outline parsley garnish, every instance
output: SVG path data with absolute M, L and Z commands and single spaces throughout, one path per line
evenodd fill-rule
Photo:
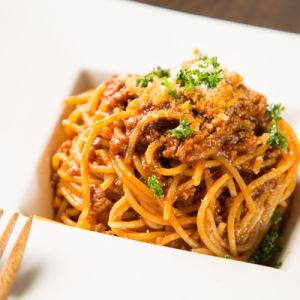
M 217 60 L 217 56 L 216 58 L 215 56 L 210 58 L 206 55 L 203 55 L 198 65 L 202 68 L 206 68 L 210 65 L 211 65 L 215 68 L 218 68 L 220 65 Z
M 154 194 L 155 196 L 159 198 L 163 197 L 164 193 L 159 181 L 156 177 L 157 176 L 151 175 L 153 176 L 148 177 L 147 183 L 150 189 Z
M 264 240 L 254 254 L 251 259 L 250 262 L 258 264 L 266 263 L 271 257 L 274 253 L 278 252 L 282 249 L 276 245 L 276 242 L 279 236 L 278 232 L 275 230 L 271 230 L 266 236 Z
M 166 77 L 163 77 L 162 80 L 162 85 L 165 85 L 167 88 L 169 92 L 167 93 L 171 96 L 176 99 L 180 99 L 181 96 L 180 93 L 177 92 L 171 82 L 170 83 Z
M 155 165 L 154 167 L 153 165 L 153 170 L 155 171 L 161 168 L 159 165 Z
M 185 69 L 181 69 L 177 75 L 176 80 L 176 82 L 180 84 L 181 86 L 185 86 L 185 89 L 188 90 L 194 89 L 194 88 L 203 84 L 207 86 L 207 87 L 211 89 L 216 87 L 223 77 L 223 71 L 221 70 L 216 71 L 212 72 L 203 72 L 197 69 L 189 70 Z
M 177 74 L 176 78 L 176 82 L 185 87 L 186 90 L 190 90 L 196 88 L 197 86 L 204 85 L 211 89 L 216 87 L 223 77 L 223 70 L 219 68 L 221 66 L 218 62 L 216 57 L 201 56 L 202 57 L 198 64 L 199 69 L 181 69 Z
M 283 151 L 287 151 L 287 143 L 286 139 L 283 134 L 279 131 L 278 124 L 278 122 L 281 118 L 281 113 L 283 112 L 284 108 L 283 106 L 279 104 L 274 104 L 276 105 L 271 106 L 269 110 L 267 112 L 272 116 L 271 127 L 270 135 L 268 141 L 267 141 L 269 145 L 276 146 L 280 146 Z
M 148 74 L 141 78 L 138 78 L 136 81 L 136 86 L 139 87 L 145 87 L 143 88 L 147 87 L 150 82 L 153 82 L 153 76 L 150 72 L 150 74 Z
M 269 114 L 277 121 L 281 119 L 281 114 L 284 110 L 285 108 L 280 104 L 275 104 L 273 105 L 272 105 L 268 108 L 267 113 Z
M 278 127 L 277 122 L 273 119 L 271 124 L 272 124 L 271 130 L 270 132 L 270 136 L 267 143 L 273 146 L 280 146 L 283 151 L 286 151 L 287 149 L 287 145 L 285 137 L 282 134 L 279 130 Z
M 164 70 L 159 66 L 155 68 L 151 72 L 142 77 L 137 79 L 136 82 L 136 86 L 139 87 L 147 87 L 150 82 L 153 82 L 153 78 L 154 76 L 158 76 L 159 78 L 166 77 L 170 77 L 169 70 Z
M 275 210 L 272 216 L 272 220 L 275 225 L 279 224 L 282 220 L 282 216 L 280 212 L 277 210 Z
M 174 90 L 170 90 L 169 93 L 169 95 L 176 99 L 180 99 L 181 95 L 180 97 L 180 93 L 179 93 Z
M 227 255 L 224 255 L 225 260 L 226 259 L 230 259 L 231 258 L 229 254 L 225 254 Z
M 174 129 L 168 130 L 168 134 L 169 132 L 173 138 L 178 139 L 183 139 L 188 137 L 191 136 L 193 131 L 192 130 L 189 126 L 189 124 L 187 121 L 183 120 L 181 120 L 179 125 L 175 128 Z
M 163 70 L 165 69 L 163 69 L 159 66 L 157 66 L 157 67 L 153 69 L 152 74 L 156 75 L 160 78 L 165 77 L 169 77 L 170 75 L 170 71 L 167 69 Z

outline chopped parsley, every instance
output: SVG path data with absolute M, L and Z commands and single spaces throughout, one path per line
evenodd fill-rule
M 153 82 L 153 80 L 154 76 L 158 76 L 160 78 L 165 77 L 169 77 L 170 75 L 170 73 L 168 69 L 164 70 L 159 66 L 155 68 L 151 72 L 142 77 L 137 79 L 136 82 L 136 86 L 145 88 L 146 87 L 150 84 L 149 83 Z
M 273 146 L 280 146 L 283 151 L 286 151 L 287 149 L 287 144 L 286 139 L 279 130 L 278 127 L 277 123 L 273 118 L 272 123 L 272 128 L 271 126 L 270 136 L 267 143 Z
M 216 71 L 212 72 L 203 72 L 197 69 L 190 70 L 186 69 L 181 69 L 177 75 L 176 80 L 176 82 L 185 87 L 186 90 L 190 90 L 196 88 L 197 86 L 204 85 L 211 89 L 216 87 L 223 77 L 223 71 L 221 70 Z
M 174 98 L 176 99 L 180 99 L 181 96 L 179 92 L 177 92 L 171 82 L 170 83 L 166 77 L 163 77 L 162 80 L 162 85 L 166 86 L 168 90 L 168 94 Z
M 281 248 L 276 245 L 276 242 L 279 236 L 278 231 L 276 230 L 271 230 L 266 236 L 264 240 L 258 248 L 252 257 L 250 261 L 250 262 L 258 264 L 262 264 L 268 262 L 268 261 L 274 253 L 280 252 Z
M 280 212 L 277 210 L 275 210 L 272 216 L 272 220 L 275 225 L 279 224 L 282 220 L 282 216 Z
M 169 93 L 169 95 L 176 99 L 180 99 L 181 95 L 180 97 L 180 93 L 179 93 L 174 90 L 170 90 Z
M 175 128 L 170 130 L 168 130 L 168 132 L 173 138 L 178 139 L 183 139 L 191 136 L 193 131 L 192 130 L 189 126 L 189 124 L 187 121 L 183 120 L 181 120 L 179 125 Z
M 285 108 L 280 104 L 275 104 L 273 105 L 272 105 L 268 108 L 267 113 L 271 115 L 273 118 L 274 119 L 277 121 L 281 119 L 281 114 L 284 110 Z
M 211 58 L 206 55 L 203 55 L 201 58 L 201 59 L 198 65 L 200 66 L 198 67 L 205 68 L 209 67 L 209 65 L 213 66 L 214 68 L 218 68 L 220 65 L 217 60 L 217 57 L 211 57 Z
M 150 82 L 153 82 L 153 75 L 150 73 L 141 78 L 138 78 L 136 81 L 136 86 L 139 87 L 145 87 L 143 88 L 147 87 Z
M 286 139 L 282 133 L 280 131 L 278 127 L 278 122 L 281 118 L 281 113 L 283 112 L 284 108 L 281 104 L 276 104 L 271 106 L 267 113 L 271 115 L 272 119 L 271 124 L 271 128 L 269 137 L 268 141 L 267 141 L 269 145 L 276 146 L 280 146 L 283 151 L 287 151 L 287 143 Z
M 154 167 L 153 165 L 153 170 L 155 171 L 161 168 L 159 165 L 155 165 Z
M 168 77 L 170 76 L 170 72 L 169 69 L 163 69 L 159 66 L 157 66 L 157 67 L 153 69 L 152 74 L 157 75 L 159 78 Z
M 231 258 L 229 254 L 225 254 L 227 255 L 224 255 L 225 260 L 226 259 L 230 259 Z
M 154 194 L 155 196 L 159 198 L 163 197 L 164 193 L 160 183 L 156 176 L 152 175 L 153 176 L 148 177 L 147 183 L 150 189 Z
M 223 70 L 221 69 L 216 57 L 209 57 L 205 55 L 201 59 L 198 64 L 199 69 L 181 69 L 177 74 L 176 78 L 176 82 L 182 86 L 184 86 L 186 90 L 190 90 L 202 85 L 204 85 L 208 88 L 211 89 L 216 87 L 223 77 Z

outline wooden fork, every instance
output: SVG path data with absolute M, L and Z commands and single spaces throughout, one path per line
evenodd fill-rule
M 0 273 L 0 300 L 5 300 L 7 297 L 16 279 L 17 273 L 21 264 L 27 241 L 30 232 L 32 221 L 32 217 L 29 217 L 19 235 Z M 0 239 L 0 259 L 5 249 L 11 234 L 13 230 L 19 215 L 18 213 L 14 213 L 7 225 Z M 0 209 L 0 219 L 3 214 L 3 210 Z

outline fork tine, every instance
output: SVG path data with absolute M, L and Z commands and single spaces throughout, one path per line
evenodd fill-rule
M 14 228 L 14 227 L 19 215 L 18 213 L 14 213 L 6 227 L 0 239 L 0 258 L 1 258 L 4 251 L 6 247 L 7 243 Z M 0 215 L 1 217 L 1 212 Z
M 11 252 L 0 273 L 0 300 L 5 300 L 9 293 L 14 282 L 19 268 L 22 260 L 26 245 L 30 231 L 32 223 L 32 217 L 29 217 L 24 226 L 15 243 Z

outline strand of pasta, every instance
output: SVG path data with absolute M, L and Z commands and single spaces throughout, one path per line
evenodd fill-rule
M 80 94 L 73 96 L 71 96 L 65 99 L 64 102 L 65 104 L 70 105 L 75 105 L 82 104 L 88 102 L 90 98 L 94 93 L 94 91 L 96 90 L 93 89 L 89 90 Z
M 230 251 L 233 256 L 238 256 L 236 244 L 235 229 L 235 221 L 237 212 L 244 199 L 243 193 L 240 193 L 234 200 L 232 205 L 229 210 L 227 225 L 228 225 L 228 230 L 227 228 L 228 235 L 229 247 Z M 266 182 L 281 175 L 283 173 L 291 166 L 294 161 L 294 156 L 288 156 L 285 161 L 281 166 L 276 168 L 263 175 L 249 184 L 248 187 L 251 192 Z
M 89 228 L 87 220 L 90 208 L 90 191 L 89 180 L 88 175 L 89 177 L 88 162 L 89 154 L 92 143 L 98 134 L 99 130 L 105 126 L 117 120 L 125 119 L 133 115 L 132 112 L 120 112 L 122 113 L 112 115 L 105 118 L 96 122 L 95 122 L 93 126 L 89 132 L 86 142 L 84 146 L 81 161 L 81 174 L 82 182 L 83 196 L 82 194 L 84 204 L 83 209 L 80 215 L 77 223 L 77 227 L 85 228 Z
M 252 198 L 247 185 L 245 183 L 243 179 L 236 168 L 233 166 L 232 165 L 228 160 L 221 156 L 216 156 L 215 159 L 225 166 L 225 167 L 232 175 L 235 179 L 239 186 L 243 194 L 248 207 L 250 211 L 254 211 L 256 207 L 256 206 Z
M 112 156 L 112 163 L 116 172 L 123 183 L 124 184 L 129 185 L 127 186 L 131 188 L 138 196 L 140 201 L 143 201 L 143 204 L 151 211 L 155 212 L 159 212 L 161 211 L 159 203 L 154 198 L 154 196 L 150 190 L 146 185 L 136 178 L 136 177 L 127 167 L 121 157 L 117 155 L 114 159 Z
M 173 203 L 175 200 L 175 195 L 177 186 L 179 182 L 180 178 L 179 176 L 175 176 L 168 190 L 166 197 L 164 201 L 163 218 L 165 220 L 169 220 L 171 216 L 172 207 Z
M 224 174 L 224 175 L 214 182 L 214 183 L 209 189 L 207 193 L 201 203 L 198 211 L 197 218 L 197 228 L 202 241 L 210 251 L 220 256 L 225 256 L 226 252 L 220 247 L 216 246 L 211 240 L 208 235 L 205 229 L 206 228 L 205 223 L 206 215 L 206 211 L 210 203 L 215 196 L 218 191 L 225 185 L 229 178 L 228 174 Z

